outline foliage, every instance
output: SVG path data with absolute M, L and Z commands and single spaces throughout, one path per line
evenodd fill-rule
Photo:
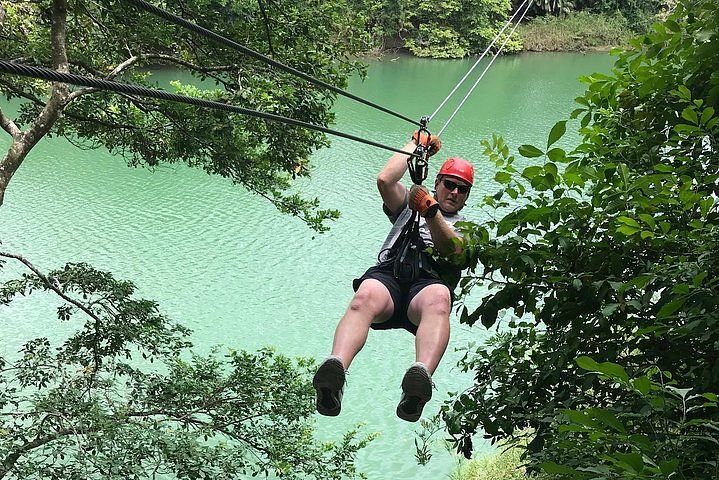
M 608 15 L 591 13 L 586 11 L 568 13 L 560 17 L 548 16 L 537 17 L 519 27 L 518 33 L 522 39 L 526 51 L 582 51 L 590 49 L 609 48 L 620 45 L 626 45 L 633 35 L 625 18 L 620 14 Z
M 644 33 L 648 31 L 656 15 L 668 0 L 537 0 L 533 0 L 530 10 L 530 16 L 536 17 L 553 16 L 562 16 L 574 11 L 584 11 L 590 13 L 598 13 L 611 16 L 619 14 L 627 19 L 633 32 L 638 33 Z M 515 7 L 522 3 L 518 0 L 512 0 Z
M 651 26 L 654 21 L 654 16 L 660 9 L 664 2 L 657 0 L 600 0 L 593 2 L 588 2 L 591 6 L 591 11 L 599 13 L 614 14 L 618 12 L 627 19 L 632 30 L 637 33 L 644 33 L 649 31 Z
M 477 308 L 462 307 L 461 322 L 498 328 L 504 318 L 508 328 L 497 334 L 488 347 L 468 348 L 462 367 L 475 371 L 475 385 L 443 406 L 443 419 L 459 450 L 469 455 L 472 435 L 481 428 L 490 439 L 515 439 L 517 433 L 530 428 L 535 434 L 528 447 L 532 467 L 551 457 L 595 478 L 655 478 L 649 468 L 631 474 L 595 470 L 608 461 L 607 455 L 629 461 L 646 451 L 658 454 L 650 459 L 661 468 L 679 458 L 673 478 L 713 478 L 717 471 L 716 447 L 719 412 L 713 403 L 719 381 L 719 164 L 716 139 L 719 132 L 719 2 L 713 0 L 687 1 L 651 33 L 632 41 L 630 50 L 619 52 L 612 76 L 597 74 L 581 79 L 589 86 L 571 117 L 580 119 L 581 144 L 570 152 L 557 145 L 567 130 L 567 121 L 560 121 L 551 129 L 545 146 L 520 145 L 521 166 L 500 137 L 484 142 L 490 159 L 497 167 L 498 194 L 485 199 L 485 206 L 503 212 L 512 204 L 516 208 L 485 225 L 466 224 L 465 252 L 474 267 L 461 284 L 465 293 L 481 287 L 485 295 Z M 624 443 L 575 430 L 585 448 L 578 453 L 574 436 L 568 442 L 565 429 L 572 411 L 620 419 L 631 441 Z M 641 379 L 641 395 L 616 382 L 608 382 L 577 367 L 575 359 L 588 356 L 597 365 L 616 364 L 626 371 L 627 379 Z M 671 388 L 688 389 L 678 400 L 705 399 L 710 403 L 699 409 L 679 408 Z M 662 385 L 662 372 L 670 372 L 673 384 Z M 701 442 L 693 428 L 701 428 Z
M 717 395 L 713 393 L 690 394 L 692 388 L 677 388 L 669 372 L 661 372 L 655 366 L 646 370 L 644 374 L 631 379 L 622 366 L 609 362 L 598 363 L 588 357 L 581 357 L 576 360 L 580 367 L 599 375 L 603 382 L 616 384 L 636 400 L 630 410 L 616 405 L 609 408 L 592 407 L 578 410 L 569 409 L 563 412 L 566 422 L 558 426 L 557 442 L 563 455 L 562 464 L 556 463 L 560 459 L 553 455 L 540 465 L 544 470 L 561 478 L 581 479 L 602 478 L 706 478 L 707 473 L 715 478 L 719 472 L 717 465 L 719 458 L 719 441 L 717 437 L 719 422 L 703 417 L 704 411 L 710 414 L 717 411 Z M 590 468 L 584 466 L 588 449 L 597 460 L 597 464 Z M 538 460 L 545 456 L 547 452 L 537 455 Z M 711 468 L 701 465 L 708 460 Z
M 285 478 L 337 479 L 358 476 L 353 464 L 356 452 L 372 438 L 358 438 L 356 430 L 348 432 L 338 444 L 318 444 L 312 437 L 313 390 L 309 378 L 312 362 L 301 359 L 295 362 L 268 349 L 253 353 L 232 350 L 221 356 L 217 350 L 207 356 L 187 355 L 189 331 L 160 314 L 157 303 L 134 297 L 134 285 L 84 264 L 69 264 L 45 275 L 21 256 L 0 252 L 0 258 L 22 262 L 31 272 L 0 284 L 0 309 L 19 296 L 50 294 L 58 299 L 57 319 L 75 330 L 65 339 L 36 338 L 25 343 L 15 357 L 3 353 L 0 361 L 0 478 L 24 480 L 46 478 L 79 479 L 97 478 L 112 479 L 173 478 L 191 479 L 242 478 L 246 475 L 273 474 Z
M 370 35 L 372 44 L 384 49 L 407 35 L 407 29 L 411 27 L 409 20 L 416 3 L 406 0 L 349 0 L 349 4 L 356 13 L 362 17 L 366 29 Z
M 14 142 L 3 159 L 0 170 L 0 205 L 8 182 L 29 152 L 45 135 L 64 137 L 81 148 L 92 149 L 102 147 L 125 158 L 129 165 L 150 167 L 181 162 L 227 178 L 272 201 L 280 210 L 300 217 L 317 230 L 325 229 L 324 220 L 337 217 L 335 210 L 319 210 L 317 200 L 305 199 L 288 191 L 295 176 L 308 176 L 310 152 L 329 144 L 324 134 L 255 118 L 162 101 L 58 85 L 48 90 L 46 82 L 0 75 L 0 89 L 7 99 L 21 102 L 20 113 L 13 119 L 7 111 L 0 111 L 0 123 Z M 0 56 L 18 62 L 107 79 L 113 79 L 145 86 L 156 86 L 150 71 L 170 67 L 189 83 L 173 82 L 171 89 L 181 94 L 219 101 L 326 126 L 334 120 L 331 108 L 335 95 L 245 55 L 116 0 L 96 1 L 40 0 L 5 4 Z M 338 87 L 346 87 L 349 76 L 363 69 L 349 58 L 364 48 L 361 22 L 348 11 L 344 0 L 275 0 L 271 2 L 203 0 L 191 2 L 168 2 L 165 8 L 186 19 Z
M 541 15 L 557 15 L 571 11 L 574 7 L 574 1 L 570 0 L 532 0 L 532 9 L 534 14 Z

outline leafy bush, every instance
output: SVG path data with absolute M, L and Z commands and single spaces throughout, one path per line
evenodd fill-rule
M 548 458 L 549 451 L 538 454 L 536 459 L 547 458 L 541 465 L 544 470 L 560 478 L 575 479 L 626 479 L 703 478 L 718 477 L 719 441 L 716 434 L 719 427 L 718 421 L 703 417 L 705 413 L 713 416 L 717 409 L 717 395 L 713 393 L 690 394 L 692 388 L 678 388 L 670 373 L 651 367 L 638 377 L 631 379 L 623 367 L 610 362 L 598 363 L 588 357 L 581 357 L 576 361 L 580 367 L 599 376 L 603 383 L 611 383 L 623 389 L 628 395 L 606 408 L 593 407 L 577 410 L 564 410 L 565 421 L 558 426 L 557 443 L 560 447 L 561 458 L 554 456 L 557 452 L 551 452 L 552 458 Z M 631 399 L 631 404 L 621 405 L 623 399 Z

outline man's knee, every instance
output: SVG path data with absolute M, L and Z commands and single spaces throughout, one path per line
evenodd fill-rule
M 373 280 L 365 280 L 360 286 L 356 292 L 349 306 L 350 310 L 357 311 L 369 311 L 376 315 L 381 314 L 391 308 L 392 302 L 390 294 L 384 285 L 377 281 Z
M 410 308 L 421 314 L 431 314 L 448 318 L 450 313 L 451 305 L 451 296 L 449 291 L 446 286 L 439 284 L 433 284 L 423 289 L 413 300 L 414 305 L 410 305 Z

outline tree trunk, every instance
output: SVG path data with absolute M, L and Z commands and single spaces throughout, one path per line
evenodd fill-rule
M 10 180 L 33 147 L 47 134 L 55 123 L 66 106 L 70 92 L 68 84 L 54 83 L 49 99 L 43 109 L 25 132 L 20 132 L 12 121 L 0 112 L 0 121 L 3 129 L 10 133 L 13 138 L 13 143 L 5 156 L 0 163 L 0 207 L 4 202 L 4 195 Z M 52 27 L 51 31 L 52 59 L 53 68 L 61 72 L 69 72 L 69 65 L 67 57 L 66 40 L 67 0 L 54 0 L 52 11 Z

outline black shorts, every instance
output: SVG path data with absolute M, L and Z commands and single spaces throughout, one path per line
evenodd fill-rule
M 360 278 L 353 280 L 353 286 L 355 293 L 359 288 L 360 284 L 367 279 L 374 279 L 380 281 L 388 290 L 394 303 L 394 311 L 392 316 L 385 322 L 371 324 L 371 328 L 377 330 L 403 328 L 416 336 L 417 328 L 408 318 L 407 313 L 409 305 L 412 300 L 421 290 L 430 285 L 435 284 L 441 284 L 447 286 L 442 280 L 428 273 L 424 273 L 417 279 L 412 282 L 400 282 L 394 277 L 391 265 L 385 267 L 378 265 L 369 268 Z

